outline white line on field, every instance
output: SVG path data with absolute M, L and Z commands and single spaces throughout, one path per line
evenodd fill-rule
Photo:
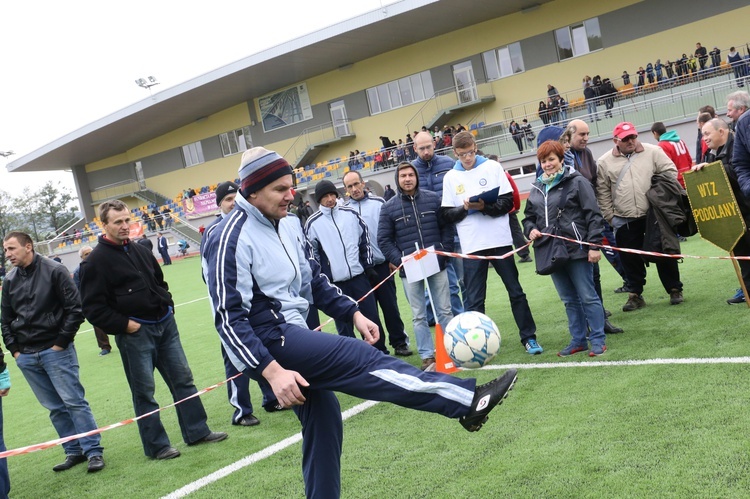
M 163 499 L 175 499 L 184 497 L 189 494 L 232 473 L 257 462 L 285 449 L 286 448 L 301 441 L 302 437 L 301 433 L 296 434 L 281 441 L 218 470 L 179 489 L 162 498 Z M 342 419 L 345 420 L 379 403 L 372 401 L 367 401 L 351 408 L 342 413 Z
M 207 299 L 208 299 L 208 295 L 204 297 L 200 298 L 186 302 L 175 305 L 175 308 L 178 307 L 190 304 Z M 81 334 L 89 332 L 93 332 L 93 328 L 89 328 L 89 329 L 78 331 L 77 334 Z
M 630 366 L 685 364 L 746 364 L 750 363 L 750 357 L 721 357 L 717 358 L 705 358 L 663 359 L 659 358 L 655 359 L 612 361 L 595 361 L 573 362 L 546 363 L 532 364 L 517 364 L 495 365 L 485 366 L 480 370 L 497 370 L 514 368 L 517 369 L 542 369 L 559 368 L 582 367 L 607 367 Z
M 486 370 L 498 370 L 514 368 L 519 369 L 540 369 L 586 367 L 607 367 L 657 365 L 715 364 L 750 364 L 750 357 L 721 357 L 716 358 L 656 359 L 611 361 L 562 362 L 556 363 L 522 364 L 490 365 L 473 371 Z M 301 432 L 294 435 L 218 470 L 202 478 L 190 483 L 162 498 L 163 499 L 174 499 L 181 498 L 229 475 L 234 472 L 275 454 L 302 440 Z M 342 419 L 345 420 L 370 408 L 379 403 L 374 401 L 367 401 L 342 412 Z

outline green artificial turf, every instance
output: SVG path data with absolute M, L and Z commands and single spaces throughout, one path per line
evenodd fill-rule
M 562 360 L 554 354 L 569 342 L 565 312 L 549 277 L 535 275 L 533 264 L 519 264 L 520 279 L 528 297 L 545 354 L 529 357 L 521 345 L 501 280 L 492 271 L 488 280 L 487 314 L 498 323 L 504 343 L 488 369 L 457 373 L 460 377 L 475 376 L 483 383 L 502 373 L 504 364 L 522 364 L 515 390 L 479 433 L 468 433 L 454 420 L 380 403 L 346 421 L 342 473 L 343 498 L 497 497 L 746 497 L 750 486 L 747 436 L 750 426 L 743 409 L 750 400 L 748 359 L 735 364 L 612 365 L 612 361 L 736 357 L 750 357 L 750 311 L 746 306 L 725 304 L 739 284 L 729 261 L 686 259 L 680 266 L 686 302 L 672 307 L 652 265 L 644 295 L 648 307 L 628 314 L 620 310 L 628 296 L 611 292 L 623 282 L 605 261 L 601 265 L 606 308 L 613 312 L 611 321 L 626 332 L 607 338 L 608 352 L 594 360 L 582 353 Z M 104 433 L 106 470 L 89 476 L 84 465 L 56 474 L 50 468 L 65 458 L 60 447 L 9 458 L 13 498 L 66 497 L 160 497 L 297 433 L 300 426 L 293 413 L 256 413 L 263 423 L 251 429 L 230 425 L 231 410 L 223 386 L 202 396 L 212 430 L 227 431 L 231 437 L 223 443 L 188 447 L 181 440 L 174 409 L 162 411 L 162 419 L 174 445 L 183 453 L 180 458 L 163 462 L 146 459 L 143 452 L 135 423 Z M 176 314 L 183 344 L 199 389 L 224 380 L 223 366 L 197 258 L 186 258 L 164 269 L 177 305 Z M 192 496 L 213 499 L 225 497 L 271 498 L 304 497 L 299 442 L 196 491 Z M 116 348 L 112 355 L 101 357 L 89 325 L 84 323 L 76 340 L 83 384 L 99 426 L 133 417 L 131 398 Z M 8 357 L 13 387 L 3 402 L 5 443 L 10 449 L 57 438 L 46 411 L 38 404 L 12 359 Z M 720 256 L 723 252 L 695 237 L 682 245 L 684 254 Z M 168 391 L 157 373 L 157 399 L 162 406 L 172 403 Z M 402 316 L 411 335 L 411 316 L 398 282 Z M 363 401 L 340 394 L 343 411 Z M 260 409 L 261 394 L 254 382 L 251 387 L 254 404 Z M 581 361 L 586 367 L 555 367 Z M 417 354 L 405 360 L 419 366 Z

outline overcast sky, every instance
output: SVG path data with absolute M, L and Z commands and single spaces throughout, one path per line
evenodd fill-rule
M 15 155 L 0 159 L 0 188 L 16 196 L 26 185 L 35 188 L 49 179 L 59 180 L 73 190 L 72 175 L 62 172 L 8 173 L 5 165 L 12 160 L 31 152 L 85 125 L 147 97 L 148 91 L 137 86 L 133 80 L 152 75 L 161 83 L 152 90 L 160 91 L 270 47 L 395 2 L 391 0 L 278 0 L 274 2 L 227 0 L 188 2 L 181 0 L 129 0 L 121 3 L 96 0 L 3 0 L 0 6 L 0 46 L 2 50 L 2 76 L 0 80 L 0 151 L 14 150 Z

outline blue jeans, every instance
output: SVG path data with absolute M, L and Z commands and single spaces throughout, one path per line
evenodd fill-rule
M 595 101 L 593 100 L 587 100 L 586 102 L 587 110 L 587 114 L 590 115 L 590 119 L 593 120 L 598 120 L 597 106 Z
M 158 369 L 170 391 L 174 401 L 183 399 L 197 392 L 190 369 L 181 344 L 174 316 L 170 314 L 165 320 L 155 324 L 141 324 L 141 328 L 134 334 L 116 334 L 115 339 L 120 352 L 125 372 L 132 394 L 134 408 L 137 416 L 156 410 L 160 406 L 154 398 L 155 385 L 154 378 L 154 368 Z M 207 416 L 200 398 L 195 397 L 178 404 L 176 410 L 183 439 L 187 444 L 194 443 L 211 433 L 207 423 Z M 161 450 L 171 445 L 168 436 L 161 422 L 159 412 L 137 421 L 145 456 L 154 457 Z
M 423 280 L 409 283 L 406 278 L 402 278 L 403 285 L 411 308 L 413 328 L 416 337 L 418 353 L 423 360 L 435 356 L 435 348 L 428 322 L 426 312 L 426 304 L 424 299 L 425 285 Z M 449 283 L 447 271 L 444 270 L 427 278 L 434 305 L 439 318 L 438 323 L 442 325 L 443 331 L 452 318 L 450 302 Z
M 0 461 L 0 499 L 7 499 L 10 491 L 10 482 L 7 463 L 7 458 L 2 458 Z M 2 399 L 0 397 L 0 452 L 7 450 L 4 443 L 3 430 Z
M 90 431 L 98 428 L 90 407 L 85 398 L 85 392 L 79 377 L 79 366 L 75 347 L 72 342 L 64 351 L 56 351 L 50 348 L 37 353 L 25 354 L 21 353 L 15 361 L 41 405 L 50 411 L 50 419 L 60 438 Z M 100 444 L 100 435 L 96 434 L 67 442 L 61 445 L 67 455 L 84 455 L 89 458 L 103 455 L 103 448 Z
M 605 318 L 601 300 L 596 292 L 593 277 L 593 266 L 585 259 L 571 260 L 562 270 L 550 274 L 559 296 L 565 306 L 572 343 L 576 345 L 587 346 L 587 334 L 592 345 L 601 345 L 605 344 L 604 322 Z
M 509 296 L 512 314 L 519 329 L 521 343 L 525 344 L 529 339 L 536 339 L 536 326 L 527 301 L 526 296 L 518 279 L 518 271 L 512 256 L 503 259 L 491 260 L 484 260 L 466 259 L 463 263 L 466 289 L 465 300 L 466 310 L 485 313 L 486 285 L 489 265 L 492 265 L 497 273 L 501 278 Z M 478 251 L 471 254 L 481 256 L 500 256 L 512 250 L 512 246 L 505 246 Z

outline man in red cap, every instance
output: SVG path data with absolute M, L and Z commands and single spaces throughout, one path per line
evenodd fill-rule
M 677 169 L 661 148 L 654 145 L 642 143 L 638 140 L 638 133 L 632 123 L 622 122 L 615 127 L 613 134 L 614 147 L 597 160 L 597 197 L 602 214 L 615 230 L 617 243 L 621 248 L 643 249 L 647 226 L 646 219 L 650 204 L 646 194 L 652 188 L 652 177 L 661 174 L 669 181 L 677 182 Z M 621 258 L 629 288 L 629 297 L 622 310 L 627 312 L 642 308 L 647 304 L 641 295 L 646 281 L 646 264 L 640 255 L 622 252 Z M 677 305 L 683 302 L 682 288 L 677 261 L 671 258 L 659 258 L 655 262 L 661 283 L 669 295 L 671 305 Z

